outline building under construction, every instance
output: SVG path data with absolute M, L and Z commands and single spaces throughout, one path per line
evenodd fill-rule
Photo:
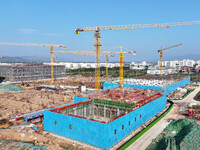
M 163 91 L 144 90 L 140 89 L 124 88 L 117 88 L 95 93 L 92 95 L 86 95 L 83 97 L 75 97 L 75 103 L 68 105 L 45 111 L 44 112 L 44 119 L 43 123 L 44 127 L 44 130 L 58 134 L 67 137 L 99 147 L 106 149 L 111 147 L 154 116 L 161 111 L 166 107 L 166 96 L 161 94 Z M 125 100 L 129 97 L 136 100 Z M 99 95 L 103 95 L 106 96 L 100 99 Z M 126 92 L 126 96 L 123 99 L 123 93 Z M 121 96 L 119 99 L 119 94 Z
M 44 121 L 43 119 L 44 130 L 60 135 L 76 140 L 99 147 L 106 149 L 108 149 L 120 141 L 132 132 L 141 126 L 164 109 L 166 106 L 166 96 L 168 92 L 175 90 L 178 86 L 182 86 L 186 84 L 190 83 L 190 78 L 186 78 L 164 88 L 155 86 L 141 85 L 123 84 L 123 87 L 119 87 L 119 83 L 104 83 L 104 90 L 98 92 L 82 95 L 78 97 L 74 97 L 74 103 L 58 107 L 44 111 Z
M 45 79 L 50 79 L 51 77 L 51 67 L 50 65 L 38 64 L 7 64 L 5 65 L 1 65 L 0 68 L 0 76 L 5 77 L 5 81 L 15 82 L 20 81 L 27 81 Z M 58 65 L 54 66 L 54 77 L 57 78 L 66 77 L 66 73 L 65 66 L 63 65 Z

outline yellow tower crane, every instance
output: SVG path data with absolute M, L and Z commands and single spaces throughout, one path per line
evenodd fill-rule
M 163 54 L 163 50 L 165 50 L 176 47 L 183 45 L 184 44 L 179 44 L 175 45 L 172 46 L 168 47 L 167 47 L 163 49 L 162 45 L 160 50 L 157 51 L 160 53 L 160 76 L 162 76 L 162 66 Z
M 54 47 L 59 47 L 66 48 L 66 47 L 65 45 L 57 44 L 42 44 L 28 43 L 10 43 L 0 42 L 0 45 L 7 45 L 22 46 L 30 46 L 45 47 L 50 47 L 51 61 L 51 84 L 53 84 L 54 79 L 53 68 L 54 70 L 53 66 L 55 58 L 54 57 Z
M 123 69 L 124 63 L 123 58 L 124 58 L 123 54 L 131 54 L 136 55 L 136 51 L 132 51 L 124 52 L 122 50 L 122 46 L 120 46 L 120 52 L 106 51 L 102 51 L 101 54 L 98 55 L 103 56 L 109 57 L 105 55 L 108 54 L 120 54 L 120 61 L 119 59 L 120 67 L 120 85 L 122 88 L 123 82 Z M 87 55 L 95 55 L 96 57 L 96 53 L 95 53 L 91 51 L 54 51 L 57 53 L 70 53 L 79 54 L 83 54 L 87 53 Z M 108 75 L 108 58 L 105 59 L 107 59 L 106 62 L 106 78 Z M 96 82 L 95 81 L 95 89 L 98 90 L 100 90 L 96 88 L 97 86 L 96 87 Z M 96 76 L 96 71 L 95 73 L 95 78 Z M 99 64 L 100 66 L 100 63 Z
M 108 58 L 109 56 L 114 58 L 114 55 L 109 55 L 108 54 L 104 55 L 106 58 L 106 79 L 108 79 Z
M 196 25 L 200 24 L 200 21 L 191 21 L 187 22 L 183 22 L 169 23 L 151 24 L 145 24 L 127 25 L 123 25 L 105 26 L 101 26 L 89 27 L 79 28 L 75 29 L 75 33 L 78 34 L 81 32 L 89 31 L 93 31 L 95 32 L 94 34 L 95 40 L 94 44 L 95 48 L 95 89 L 100 89 L 100 55 L 100 48 L 101 44 L 100 40 L 101 36 L 100 35 L 100 31 L 114 30 L 118 30 L 135 29 L 153 28 L 169 27 L 182 26 Z

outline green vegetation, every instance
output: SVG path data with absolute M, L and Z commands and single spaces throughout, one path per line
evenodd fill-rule
M 199 139 L 200 133 L 200 125 L 196 124 L 196 122 L 197 121 L 193 120 L 182 119 L 177 121 L 172 121 L 164 130 L 161 134 L 157 135 L 159 136 L 153 140 L 146 150 L 171 150 L 190 149 L 198 149 L 200 146 L 200 137 Z
M 148 126 L 135 136 L 126 143 L 121 147 L 120 146 L 119 150 L 124 150 L 137 140 L 139 138 L 152 127 L 159 121 L 168 113 L 170 112 L 170 111 L 173 107 L 173 105 L 171 105 L 169 109 L 158 118 L 154 121 Z
M 67 69 L 66 72 L 68 75 L 74 75 L 91 76 L 95 76 L 95 68 L 80 68 L 78 69 Z M 130 70 L 130 68 L 128 67 L 124 67 L 123 69 L 124 73 L 124 77 L 127 78 L 133 77 L 144 76 L 148 73 L 147 72 L 146 70 Z M 108 75 L 112 77 L 119 77 L 119 67 L 114 67 L 112 68 L 108 68 Z M 105 67 L 101 67 L 100 70 L 101 71 L 100 74 L 101 77 L 106 75 L 106 69 Z
M 198 92 L 194 98 L 195 100 L 200 101 L 200 92 Z
M 193 105 L 193 106 L 189 108 L 193 109 L 199 109 L 200 111 L 200 105 Z
M 72 148 L 62 148 L 62 150 L 72 150 Z
M 66 72 L 69 75 L 74 75 L 91 76 L 95 76 L 95 68 L 81 68 L 77 69 L 67 69 Z M 147 75 L 147 70 L 132 70 L 128 67 L 123 67 L 124 73 L 124 77 L 127 78 L 131 78 L 143 76 Z M 175 76 L 186 77 L 186 76 L 191 78 L 191 81 L 200 81 L 200 74 L 188 74 L 180 72 L 175 74 L 169 75 L 171 76 Z M 109 76 L 114 77 L 119 77 L 119 67 L 114 67 L 112 68 L 108 68 L 108 72 Z M 100 75 L 101 77 L 106 75 L 106 67 L 101 67 L 100 70 Z M 158 76 L 160 75 L 155 75 Z
M 179 77 L 177 76 L 184 77 L 190 77 L 191 79 L 191 81 L 200 81 L 200 74 L 189 74 L 178 72 L 180 73 L 173 74 L 169 76 L 176 76 Z

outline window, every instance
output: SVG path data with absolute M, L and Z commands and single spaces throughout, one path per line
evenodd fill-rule
M 141 115 L 140 113 L 140 117 L 141 119 Z
M 114 133 L 115 135 L 117 131 L 117 130 L 115 128 Z
M 70 124 L 69 127 L 70 131 L 72 128 Z
M 135 121 L 136 123 L 136 119 L 135 117 Z
M 55 127 L 57 125 L 57 121 L 55 121 Z
M 122 125 L 122 131 L 124 129 L 124 125 Z
M 130 120 L 129 122 L 129 127 L 130 125 Z

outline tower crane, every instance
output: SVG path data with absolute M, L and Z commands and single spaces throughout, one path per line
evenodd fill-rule
M 122 46 L 120 46 L 120 52 L 104 51 L 100 52 L 102 53 L 98 55 L 102 56 L 105 55 L 107 60 L 106 61 L 106 78 L 108 75 L 108 58 L 106 57 L 109 57 L 104 54 L 120 54 L 120 60 L 119 58 L 120 68 L 120 85 L 122 88 L 123 82 L 123 70 L 124 62 L 124 58 L 123 54 L 131 54 L 136 55 L 136 51 L 132 51 L 124 52 L 122 50 Z M 54 51 L 57 53 L 68 53 L 79 54 L 83 54 L 87 53 L 87 55 L 92 54 L 90 55 L 95 55 L 95 59 L 96 57 L 96 53 L 91 51 Z M 97 84 L 95 81 L 95 88 L 96 90 L 100 90 L 96 88 L 97 87 L 99 87 L 96 84 Z M 96 77 L 96 70 L 95 72 L 95 79 Z M 100 67 L 100 63 L 99 61 L 99 65 Z M 99 77 L 100 79 L 100 75 L 99 73 Z
M 187 22 L 183 22 L 169 23 L 151 24 L 143 24 L 127 25 L 123 25 L 105 26 L 101 26 L 89 27 L 79 28 L 75 29 L 75 33 L 78 34 L 81 32 L 89 31 L 93 31 L 95 32 L 94 35 L 95 40 L 94 44 L 95 48 L 95 89 L 100 89 L 100 48 L 101 44 L 100 40 L 101 36 L 100 35 L 100 31 L 114 30 L 118 30 L 135 29 L 153 28 L 170 27 L 183 26 L 196 25 L 200 24 L 200 21 L 189 21 Z
M 160 50 L 157 51 L 160 53 L 160 76 L 162 76 L 162 66 L 163 54 L 163 50 L 165 50 L 176 47 L 183 45 L 184 44 L 179 44 L 175 45 L 172 46 L 168 47 L 167 47 L 163 49 L 163 47 L 162 45 Z
M 54 59 L 55 59 L 54 56 L 54 47 L 59 47 L 66 48 L 66 47 L 65 45 L 57 44 L 42 44 L 28 43 L 12 43 L 0 42 L 0 45 L 7 45 L 22 46 L 31 46 L 46 47 L 50 47 L 51 61 L 51 84 L 53 84 L 54 76 L 53 71 L 54 67 L 53 69 Z

